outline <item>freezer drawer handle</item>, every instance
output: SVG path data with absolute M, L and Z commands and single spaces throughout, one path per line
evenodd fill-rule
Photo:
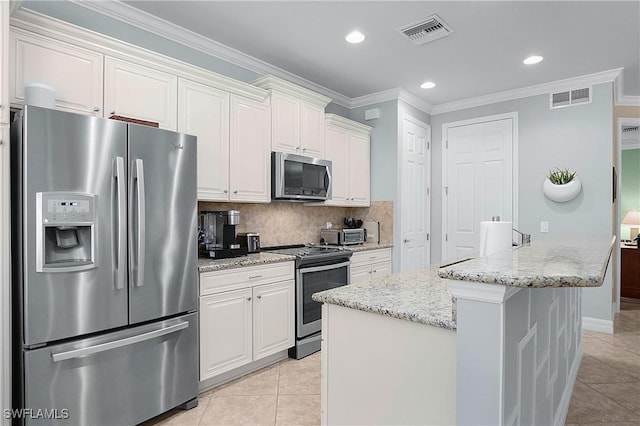
M 165 328 L 118 340 L 84 348 L 58 353 L 52 353 L 53 362 L 57 362 L 82 357 L 130 345 L 166 335 L 189 327 L 189 323 L 185 321 Z

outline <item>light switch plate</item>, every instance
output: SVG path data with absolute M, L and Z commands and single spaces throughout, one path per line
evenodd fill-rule
M 540 231 L 541 233 L 545 233 L 549 232 L 549 222 L 547 221 L 541 221 L 540 224 Z

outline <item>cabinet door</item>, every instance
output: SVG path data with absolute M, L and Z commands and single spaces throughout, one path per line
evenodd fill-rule
M 379 263 L 374 263 L 371 267 L 372 278 L 373 277 L 378 277 L 387 275 L 391 274 L 392 271 L 391 262 L 383 262 Z
M 319 158 L 324 158 L 325 150 L 324 127 L 325 129 L 324 108 L 316 105 L 301 102 L 300 114 L 301 118 L 300 123 L 300 136 L 302 149 L 300 154 L 307 156 Z
M 197 136 L 197 172 L 198 200 L 223 201 L 229 200 L 229 93 L 218 90 L 208 86 L 186 80 L 180 79 L 178 91 L 178 131 Z
M 230 102 L 231 107 L 230 116 L 230 196 L 230 201 L 259 202 L 270 202 L 271 179 L 270 166 L 270 142 L 269 138 L 271 133 L 270 108 L 268 104 L 246 99 L 239 96 L 231 95 Z
M 8 65 L 9 57 L 9 1 L 2 1 L 0 4 L 0 124 L 9 124 L 9 91 L 8 93 L 9 81 Z
M 272 132 L 271 150 L 275 151 L 279 151 L 296 154 L 300 154 L 300 101 L 293 97 L 273 91 L 271 96 Z
M 370 141 L 368 136 L 352 133 L 349 139 L 349 152 L 348 156 L 349 160 L 349 192 L 350 204 L 356 206 L 370 206 Z
M 171 130 L 177 130 L 177 77 L 163 72 L 110 57 L 105 57 L 105 73 L 104 90 L 105 118 L 112 115 L 116 115 L 159 123 L 160 128 Z
M 10 102 L 14 104 L 24 104 L 24 83 L 41 83 L 52 87 L 55 91 L 55 105 L 58 109 L 70 112 L 97 116 L 102 117 L 103 93 L 103 55 L 65 43 L 22 33 L 17 30 L 12 30 L 10 37 L 10 55 L 13 60 L 10 69 Z
M 351 276 L 350 277 L 350 284 L 354 284 L 368 281 L 371 277 L 371 264 L 362 264 L 354 266 L 352 265 L 350 269 Z
M 295 322 L 294 317 L 294 280 L 253 287 L 254 302 L 253 311 L 253 355 L 256 360 L 289 348 L 294 345 Z
M 248 363 L 252 361 L 252 292 L 250 288 L 200 297 L 200 380 L 206 379 Z
M 347 130 L 335 126 L 327 125 L 325 132 L 325 158 L 332 161 L 332 199 L 324 204 L 337 205 L 349 205 L 348 197 L 349 193 L 349 167 L 348 156 L 349 134 Z

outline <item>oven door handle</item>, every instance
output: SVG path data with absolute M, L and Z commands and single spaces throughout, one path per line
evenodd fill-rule
M 336 264 L 332 264 L 314 267 L 311 267 L 307 268 L 303 267 L 299 268 L 299 272 L 302 274 L 328 270 L 342 268 L 340 267 L 348 266 L 350 265 L 350 261 L 340 263 Z

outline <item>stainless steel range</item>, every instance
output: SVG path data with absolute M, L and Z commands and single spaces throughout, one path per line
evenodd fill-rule
M 346 285 L 350 283 L 350 259 L 352 252 L 339 247 L 314 246 L 310 247 L 301 245 L 293 246 L 263 248 L 262 251 L 296 256 L 296 345 L 289 350 L 289 356 L 298 359 L 302 358 L 320 350 L 321 342 L 321 303 L 312 300 L 312 294 L 322 291 Z

